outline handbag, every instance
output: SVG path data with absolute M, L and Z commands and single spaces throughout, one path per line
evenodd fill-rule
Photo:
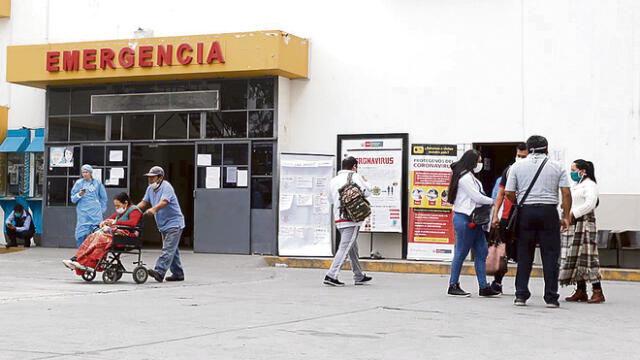
M 506 244 L 501 242 L 497 244 L 492 244 L 488 249 L 488 254 L 486 260 L 486 271 L 487 275 L 494 275 L 497 273 L 506 273 L 507 267 Z
M 491 206 L 489 205 L 484 205 L 474 209 L 474 210 L 471 214 L 471 222 L 476 224 L 477 225 L 485 225 L 489 223 L 490 222 L 491 210 Z
M 539 167 L 530 184 L 528 188 L 523 195 L 522 199 L 511 209 L 510 217 L 507 225 L 505 229 L 506 233 L 510 236 L 515 233 L 515 229 L 517 225 L 517 220 L 518 214 L 520 210 L 524 205 L 524 203 L 532 189 L 548 159 L 548 156 L 542 163 Z

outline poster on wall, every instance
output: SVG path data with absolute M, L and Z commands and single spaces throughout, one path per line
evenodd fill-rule
M 453 229 L 453 218 L 452 205 L 447 202 L 447 191 L 451 175 L 450 165 L 457 160 L 458 145 L 424 144 L 413 144 L 411 148 L 410 167 L 409 216 L 407 258 L 418 260 L 443 260 L 450 261 L 453 257 L 453 252 L 455 241 L 455 235 Z
M 378 138 L 373 137 L 361 139 L 341 139 L 341 159 L 348 156 L 354 156 L 358 161 L 358 173 L 364 177 L 371 186 L 372 194 L 368 199 L 371 203 L 372 215 L 365 220 L 360 232 L 377 232 L 402 233 L 403 229 L 402 225 L 403 171 L 403 155 L 404 147 L 402 138 Z
M 66 167 L 70 168 L 74 166 L 73 151 L 73 146 L 59 146 L 61 147 L 51 146 L 49 152 L 49 165 L 51 168 L 60 167 Z
M 282 153 L 280 157 L 279 213 L 278 234 L 278 252 L 280 256 L 332 256 L 332 216 L 328 196 L 328 188 L 329 180 L 335 175 L 335 157 L 331 155 L 289 154 Z

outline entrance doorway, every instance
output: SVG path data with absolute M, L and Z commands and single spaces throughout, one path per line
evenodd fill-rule
M 481 153 L 484 160 L 484 164 L 483 171 L 478 174 L 477 177 L 482 183 L 487 195 L 491 197 L 496 181 L 502 174 L 505 168 L 514 163 L 516 155 L 516 150 L 519 142 L 511 142 L 509 143 L 474 143 L 473 148 Z
M 169 145 L 151 144 L 137 145 L 131 144 L 131 176 L 130 189 L 132 200 L 136 203 L 142 200 L 148 185 L 147 178 L 143 176 L 150 168 L 157 165 L 162 167 L 165 172 L 165 179 L 169 181 L 175 190 L 183 214 L 185 218 L 185 227 L 180 244 L 181 248 L 193 248 L 194 210 L 194 145 Z M 145 216 L 144 221 L 143 239 L 145 247 L 162 247 L 161 236 L 152 216 Z

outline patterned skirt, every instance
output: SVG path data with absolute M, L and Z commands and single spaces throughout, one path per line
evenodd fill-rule
M 561 260 L 561 268 L 559 276 L 559 284 L 565 286 L 575 284 L 579 282 L 596 283 L 601 281 L 600 267 L 596 235 L 597 237 L 596 220 L 593 212 L 578 219 L 575 224 L 570 226 L 568 231 L 562 237 L 563 245 Z

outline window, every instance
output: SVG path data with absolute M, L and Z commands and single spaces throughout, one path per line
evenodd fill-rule
M 223 81 L 221 87 L 221 94 L 222 110 L 242 110 L 247 109 L 247 80 L 232 80 L 230 81 Z
M 264 79 L 250 80 L 248 84 L 247 107 L 249 109 L 274 109 L 274 92 L 275 88 L 274 83 L 275 82 L 274 78 L 268 78 Z
M 215 112 L 207 113 L 207 138 L 247 138 L 247 113 L 244 111 L 235 112 Z
M 224 144 L 223 151 L 223 165 L 248 165 L 248 144 Z
M 48 115 L 68 115 L 70 111 L 70 90 L 67 88 L 52 88 L 47 90 L 48 100 Z
M 33 158 L 34 166 L 33 164 L 34 174 L 34 181 L 33 196 L 37 198 L 42 197 L 44 174 L 44 153 L 33 153 Z
M 83 116 L 79 117 L 71 117 L 70 122 L 70 141 L 77 141 L 105 140 L 106 119 L 105 116 Z
M 103 167 L 105 164 L 105 150 L 104 146 L 83 146 L 82 160 L 83 164 L 88 164 L 94 167 Z
M 46 202 L 48 206 L 66 206 L 66 201 L 68 192 L 67 189 L 67 177 L 61 178 L 48 178 L 47 181 L 47 202 Z
M 69 119 L 66 115 L 65 117 L 49 117 L 48 132 L 48 141 L 69 141 Z
M 187 113 L 158 113 L 156 116 L 156 126 L 155 139 L 187 139 L 187 129 L 188 117 Z
M 251 188 L 252 192 L 251 197 L 251 209 L 272 209 L 272 178 L 252 178 Z
M 153 139 L 154 125 L 154 114 L 127 114 L 123 116 L 123 140 L 144 140 Z
M 256 138 L 270 138 L 274 137 L 274 118 L 273 120 L 274 112 L 272 111 L 250 111 L 249 114 L 249 137 Z
M 188 138 L 191 139 L 197 139 L 201 138 L 201 133 L 200 129 L 201 123 L 201 113 L 189 113 L 188 118 Z
M 216 189 L 221 188 L 221 169 L 220 165 L 222 164 L 222 144 L 204 144 L 198 145 L 197 152 L 197 188 Z
M 24 194 L 24 179 L 25 171 L 24 167 L 25 153 L 8 153 L 7 160 L 7 171 L 8 177 L 7 196 L 20 196 Z
M 272 175 L 273 169 L 273 143 L 254 143 L 252 151 L 252 175 L 265 175 L 269 176 Z
M 274 142 L 257 142 L 252 145 L 252 152 L 251 171 L 252 176 L 251 183 L 251 203 L 252 209 L 272 209 L 273 179 L 273 162 Z
M 121 140 L 122 132 L 122 115 L 111 115 L 111 135 L 110 139 L 113 140 Z

